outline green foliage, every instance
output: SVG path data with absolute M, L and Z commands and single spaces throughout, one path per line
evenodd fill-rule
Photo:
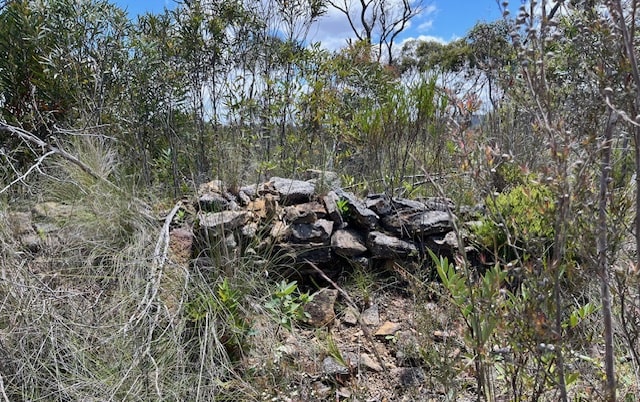
M 509 261 L 521 253 L 516 250 L 525 246 L 525 253 L 529 255 L 543 255 L 554 236 L 553 221 L 554 205 L 553 194 L 548 186 L 534 181 L 528 181 L 528 183 L 519 185 L 504 193 L 494 194 L 487 197 L 485 202 L 488 212 L 488 217 L 482 219 L 480 223 L 471 228 L 478 243 L 489 250 L 496 253 L 496 257 L 503 258 Z
M 224 278 L 216 287 L 215 294 L 199 293 L 185 305 L 185 314 L 188 320 L 198 329 L 208 330 L 211 322 L 219 322 L 214 327 L 219 331 L 217 335 L 230 353 L 232 358 L 238 358 L 248 347 L 247 338 L 251 333 L 251 324 L 242 308 L 243 292 L 232 285 L 228 278 Z
M 294 322 L 304 320 L 308 315 L 304 310 L 304 306 L 313 298 L 307 293 L 298 293 L 297 281 L 287 282 L 283 280 L 276 287 L 271 299 L 264 305 L 275 320 L 288 331 L 292 331 Z

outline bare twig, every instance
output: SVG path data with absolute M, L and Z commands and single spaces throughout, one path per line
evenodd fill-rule
M 40 156 L 32 166 L 30 166 L 28 170 L 12 181 L 4 187 L 5 188 L 0 189 L 0 194 L 6 192 L 9 188 L 17 183 L 27 179 L 25 178 L 35 170 L 39 170 L 40 165 L 44 162 L 46 158 L 56 153 L 52 150 Z

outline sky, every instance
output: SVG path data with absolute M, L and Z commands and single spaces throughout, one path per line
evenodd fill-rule
M 433 39 L 442 42 L 448 42 L 464 36 L 478 21 L 490 22 L 501 18 L 498 2 L 494 0 L 424 0 L 425 12 L 413 20 L 410 27 L 399 37 L 400 41 L 410 38 L 416 38 Z M 331 10 L 310 30 L 308 40 L 312 42 L 321 42 L 325 48 L 334 49 L 342 47 L 353 34 L 344 15 L 336 10 Z M 133 20 L 136 15 L 147 12 L 159 13 L 166 7 L 174 8 L 175 4 L 174 0 L 113 0 L 117 5 L 127 10 Z M 520 3 L 516 0 L 512 0 L 511 3 Z

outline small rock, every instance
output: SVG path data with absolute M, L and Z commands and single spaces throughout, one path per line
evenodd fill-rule
M 325 196 L 321 197 L 330 220 L 334 222 L 337 228 L 342 228 L 344 224 L 342 215 L 338 209 L 337 203 L 339 199 L 338 195 L 333 191 L 329 191 Z
M 200 211 L 207 212 L 218 212 L 231 209 L 230 206 L 230 201 L 226 198 L 221 193 L 215 192 L 208 192 L 201 195 L 198 199 L 196 207 L 198 207 Z
M 313 294 L 313 297 L 311 301 L 305 305 L 304 309 L 308 316 L 306 322 L 310 325 L 316 327 L 322 327 L 331 323 L 335 318 L 334 306 L 338 295 L 338 290 L 325 288 Z
M 327 356 L 323 361 L 322 367 L 324 373 L 330 376 L 341 375 L 349 375 L 350 373 L 349 368 L 343 365 L 330 356 Z
M 223 212 L 207 213 L 198 213 L 198 219 L 200 228 L 208 231 L 211 233 L 220 234 L 226 231 L 230 231 L 236 229 L 245 224 L 248 218 L 249 214 L 247 211 L 221 211 Z
M 342 316 L 342 321 L 346 324 L 353 326 L 357 324 L 358 322 L 357 313 L 351 308 L 349 307 L 344 310 L 343 318 Z
M 342 190 L 336 190 L 336 194 L 342 199 L 346 201 L 349 216 L 355 221 L 355 223 L 364 228 L 370 230 L 375 228 L 379 219 L 378 215 L 372 210 L 367 208 L 364 203 L 353 194 Z
M 315 222 L 318 218 L 325 217 L 326 213 L 322 205 L 316 202 L 307 203 L 285 207 L 284 211 L 285 213 L 285 220 L 289 223 L 296 223 L 300 224 L 305 223 L 310 224 Z
M 381 365 L 371 358 L 368 354 L 362 353 L 360 356 L 360 361 L 362 365 L 370 371 L 379 372 L 383 371 L 383 369 Z
M 391 200 L 387 194 L 381 193 L 383 194 L 371 194 L 367 196 L 365 203 L 366 207 L 374 211 L 377 215 L 382 216 L 388 215 L 392 211 Z
M 379 315 L 379 311 L 378 306 L 374 304 L 363 312 L 361 318 L 364 324 L 367 325 L 379 325 L 380 321 Z
M 256 199 L 257 195 L 257 185 L 255 184 L 251 184 L 253 185 L 249 185 L 240 187 L 240 192 L 244 193 L 251 200 L 252 200 Z
M 377 332 L 373 335 L 381 337 L 393 335 L 402 328 L 400 323 L 395 323 L 388 321 L 387 321 L 376 331 Z

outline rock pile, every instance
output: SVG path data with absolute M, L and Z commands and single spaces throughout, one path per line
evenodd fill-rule
M 197 218 L 194 228 L 196 255 L 207 257 L 207 246 L 224 244 L 232 254 L 269 250 L 271 254 L 287 258 L 287 262 L 302 265 L 308 262 L 321 266 L 333 265 L 338 262 L 370 266 L 378 261 L 399 260 L 419 261 L 428 256 L 427 248 L 439 254 L 452 255 L 457 247 L 452 211 L 455 207 L 450 200 L 441 198 L 414 200 L 392 197 L 385 194 L 373 194 L 361 199 L 339 187 L 334 178 L 329 186 L 324 185 L 326 172 L 320 172 L 319 176 L 305 181 L 274 177 L 262 184 L 229 189 L 221 181 L 213 181 L 200 186 L 196 203 Z

